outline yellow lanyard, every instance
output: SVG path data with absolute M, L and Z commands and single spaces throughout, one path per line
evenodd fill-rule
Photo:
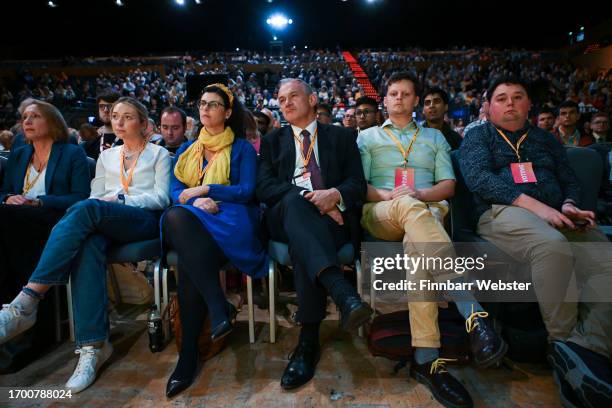
M 300 154 L 302 158 L 304 168 L 306 168 L 308 165 L 310 161 L 312 153 L 313 153 L 316 140 L 318 132 L 318 129 L 316 129 L 312 140 L 305 158 L 304 156 L 303 149 L 303 138 L 301 141 L 294 133 L 294 138 L 298 143 L 300 147 Z
M 45 163 L 41 168 L 36 177 L 31 181 L 29 180 L 31 167 L 33 166 L 33 164 L 29 164 L 26 171 L 25 180 L 22 194 L 25 195 L 31 190 L 38 180 L 43 172 L 44 168 L 45 168 L 47 163 Z
M 413 145 L 417 138 L 420 128 L 418 127 L 412 138 L 410 143 L 408 149 L 404 149 L 400 141 L 396 137 L 389 129 L 385 127 L 384 130 L 391 138 L 394 142 L 402 155 L 404 160 L 404 168 L 408 167 L 407 166 L 409 156 L 413 147 Z
M 128 194 L 129 186 L 132 182 L 134 171 L 138 161 L 141 154 L 144 149 L 144 147 L 139 151 L 135 161 L 130 169 L 127 180 L 125 177 L 124 153 L 124 147 L 121 148 L 120 167 L 120 180 L 125 194 Z
M 496 128 L 498 132 L 502 137 L 515 153 L 518 159 L 519 163 L 521 162 L 521 157 L 519 151 L 521 145 L 526 138 L 528 134 L 529 131 L 522 135 L 520 139 L 518 141 L 516 145 L 516 146 L 512 144 L 506 135 L 500 130 Z

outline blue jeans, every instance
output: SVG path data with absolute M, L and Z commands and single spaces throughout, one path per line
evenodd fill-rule
M 108 299 L 106 281 L 106 251 L 109 243 L 126 243 L 158 238 L 159 234 L 158 212 L 115 203 L 111 203 L 95 199 L 87 199 L 73 205 L 52 230 L 38 264 L 29 281 L 35 283 L 50 285 L 65 285 L 71 276 L 73 309 L 77 347 L 93 344 L 108 338 L 109 326 L 107 309 Z

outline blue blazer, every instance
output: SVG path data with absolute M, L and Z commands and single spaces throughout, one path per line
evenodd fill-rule
M 37 197 L 42 201 L 43 207 L 61 210 L 65 210 L 75 203 L 89 197 L 90 193 L 90 177 L 87 159 L 81 147 L 61 142 L 55 142 L 52 147 L 46 171 L 45 184 L 47 194 Z M 9 156 L 7 166 L 4 173 L 2 185 L 0 189 L 0 202 L 4 201 L 7 195 L 22 194 L 25 174 L 34 150 L 32 146 L 28 144 L 12 150 Z

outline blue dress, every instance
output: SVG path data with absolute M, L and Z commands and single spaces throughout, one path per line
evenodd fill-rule
M 254 194 L 256 181 L 257 157 L 255 150 L 249 142 L 240 138 L 236 138 L 233 143 L 230 158 L 230 185 L 211 184 L 207 197 L 220 202 L 218 206 L 220 211 L 216 214 L 210 214 L 192 205 L 197 198 L 192 198 L 184 205 L 179 204 L 179 194 L 188 187 L 177 179 L 172 170 L 171 174 L 171 196 L 174 206 L 180 206 L 192 212 L 212 236 L 231 263 L 242 272 L 254 278 L 263 278 L 267 273 L 268 257 L 259 238 L 260 211 L 254 200 Z M 183 144 L 176 153 L 176 159 L 195 141 L 190 141 Z M 164 223 L 162 215 L 160 226 Z M 208 163 L 204 160 L 203 167 Z

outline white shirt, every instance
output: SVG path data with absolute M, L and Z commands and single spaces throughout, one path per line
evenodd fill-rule
M 46 171 L 47 167 L 45 166 L 35 183 L 29 191 L 24 196 L 29 199 L 34 199 L 40 196 L 46 195 L 46 188 L 45 183 Z M 39 174 L 33 165 L 30 165 L 29 180 L 24 177 L 24 187 L 28 181 L 33 181 Z M 27 171 L 26 174 L 27 177 Z
M 317 123 L 315 119 L 304 130 L 296 126 L 292 125 L 291 126 L 294 137 L 295 150 L 296 154 L 296 158 L 294 176 L 298 176 L 302 174 L 304 166 L 304 163 L 302 157 L 302 150 L 301 144 L 303 141 L 302 131 L 307 130 L 310 134 L 310 140 L 312 144 L 313 142 L 314 136 L 317 129 Z M 314 140 L 314 150 L 313 152 L 316 159 L 316 162 L 320 169 L 320 164 L 318 152 L 318 140 Z
M 301 151 L 301 143 L 303 140 L 302 131 L 305 130 L 291 124 L 292 131 L 294 135 L 294 141 L 296 152 L 296 160 L 295 164 L 294 177 L 299 176 L 303 173 L 304 164 Z M 310 139 L 312 144 L 314 139 L 314 144 L 313 153 L 316 159 L 316 165 L 320 168 L 319 154 L 318 149 L 318 135 L 316 140 L 314 136 L 317 130 L 317 121 L 313 120 L 305 129 L 310 133 Z M 340 202 L 336 205 L 341 211 L 345 211 L 345 205 L 342 196 L 340 196 Z
M 170 197 L 169 193 L 170 183 L 171 159 L 167 150 L 155 144 L 148 143 L 141 153 L 133 173 L 133 178 L 126 195 L 121 183 L 120 170 L 121 150 L 124 146 L 117 146 L 103 151 L 98 158 L 96 168 L 96 176 L 92 182 L 90 198 L 100 198 L 125 194 L 125 204 L 141 208 L 153 210 L 160 210 L 166 208 L 170 203 Z M 126 180 L 129 172 L 125 173 Z

